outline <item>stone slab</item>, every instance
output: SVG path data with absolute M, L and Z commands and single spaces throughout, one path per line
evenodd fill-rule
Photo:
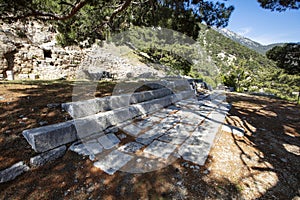
M 110 175 L 112 175 L 121 168 L 129 162 L 133 157 L 133 156 L 127 154 L 119 151 L 118 150 L 114 150 L 105 157 L 102 159 L 94 163 L 94 166 L 98 168 L 99 168 L 105 172 Z
M 136 140 L 137 142 L 142 144 L 145 145 L 150 145 L 148 144 L 152 143 L 155 138 L 136 138 Z
M 151 129 L 147 131 L 143 134 L 139 135 L 137 139 L 141 138 L 145 139 L 147 138 L 151 139 L 149 138 L 153 139 L 157 138 L 164 134 L 165 134 L 166 131 L 163 129 L 161 124 L 158 124 L 156 125 Z
M 89 154 L 96 155 L 102 152 L 103 150 L 103 146 L 100 145 L 97 141 L 98 140 L 91 140 L 93 141 L 88 141 L 83 144 L 85 144 L 85 148 L 91 153 Z
M 62 123 L 50 125 L 32 129 L 26 130 L 22 133 L 25 138 L 31 146 L 36 152 L 45 152 L 49 150 L 53 149 L 59 146 L 70 143 L 76 140 L 77 140 L 77 132 L 75 127 L 73 123 L 73 121 L 68 121 Z
M 147 118 L 141 121 L 136 122 L 135 125 L 141 129 L 143 129 L 153 126 L 153 122 Z
M 155 112 L 153 115 L 153 116 L 161 118 L 165 118 L 168 117 L 169 113 L 168 111 L 163 111 L 165 112 L 160 111 L 159 112 Z
M 9 181 L 13 180 L 18 176 L 22 174 L 30 169 L 23 161 L 22 161 L 15 164 L 8 168 L 1 171 L 0 172 L 0 183 L 8 182 Z
M 159 138 L 159 140 L 170 143 L 177 145 L 179 145 L 183 143 L 186 139 L 190 137 L 190 133 L 187 131 L 179 129 L 174 128 L 172 129 L 171 129 L 165 134 Z
M 178 131 L 182 131 L 180 132 L 184 131 L 187 132 L 191 132 L 195 130 L 198 126 L 187 124 L 180 124 L 182 123 L 178 124 L 173 128 L 177 130 Z
M 144 150 L 145 153 L 148 153 L 157 157 L 164 158 L 164 159 L 168 159 L 169 156 L 173 153 L 176 148 L 176 146 L 172 144 L 155 140 L 147 147 Z
M 98 138 L 98 142 L 105 148 L 103 149 L 110 149 L 116 146 L 120 143 L 120 141 L 116 135 L 111 133 L 110 134 L 104 135 Z
M 139 134 L 142 130 L 141 128 L 133 124 L 130 124 L 122 128 L 123 131 L 129 135 L 133 136 L 135 137 L 139 135 Z
M 62 146 L 57 148 L 49 151 L 48 152 L 44 152 L 34 157 L 30 158 L 30 162 L 31 166 L 38 167 L 36 166 L 41 166 L 47 163 L 48 162 L 55 160 L 58 158 L 62 157 L 65 154 L 66 150 L 66 146 L 64 145 Z
M 128 143 L 124 145 L 119 147 L 118 150 L 122 151 L 123 152 L 130 153 L 134 153 L 143 147 L 145 145 L 143 145 L 139 143 L 133 142 L 129 142 L 131 143 Z
M 200 165 L 204 165 L 207 157 L 209 153 L 210 149 L 210 144 L 204 142 L 200 145 L 183 145 L 179 148 L 178 153 L 183 159 L 197 164 Z

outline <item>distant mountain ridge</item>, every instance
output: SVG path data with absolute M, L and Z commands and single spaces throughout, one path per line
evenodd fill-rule
M 276 46 L 280 46 L 284 44 L 285 43 L 276 43 L 267 45 L 263 45 L 257 42 L 245 37 L 238 34 L 232 31 L 225 28 L 221 29 L 214 29 L 217 31 L 228 38 L 232 39 L 232 40 L 237 42 L 261 54 L 264 54 L 269 50 Z

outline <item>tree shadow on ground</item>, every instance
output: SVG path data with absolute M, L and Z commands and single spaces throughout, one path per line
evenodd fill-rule
M 234 104 L 227 119 L 227 123 L 236 126 L 244 128 L 246 133 L 244 140 L 234 136 L 236 146 L 240 149 L 241 153 L 240 158 L 249 170 L 250 174 L 254 180 L 259 181 L 255 175 L 256 173 L 263 172 L 271 172 L 275 173 L 278 179 L 276 183 L 270 187 L 263 189 L 259 198 L 257 199 L 272 199 L 276 198 L 281 199 L 292 199 L 300 196 L 299 186 L 300 184 L 300 150 L 300 111 L 299 106 L 285 101 L 252 96 L 240 96 L 229 95 L 228 100 Z M 258 150 L 259 163 L 266 163 L 265 167 L 259 166 L 254 166 L 248 163 L 247 158 L 251 160 L 251 155 L 247 154 L 246 146 L 251 146 Z
M 68 151 L 64 157 L 39 168 L 33 169 L 14 180 L 0 185 L 0 198 L 3 199 L 107 199 L 182 199 L 186 198 L 191 199 L 215 198 L 230 199 L 240 197 L 240 191 L 236 184 L 225 178 L 212 179 L 205 171 L 206 167 L 200 167 L 196 170 L 194 164 L 180 159 L 168 166 L 159 170 L 151 172 L 139 174 L 131 174 L 119 171 L 111 176 L 96 168 L 88 158 L 80 156 L 72 152 Z M 41 84 L 34 88 L 22 88 L 8 89 L 6 90 L 15 93 L 22 93 L 23 97 L 17 96 L 13 103 L 15 106 L 11 108 L 7 108 L 3 113 L 4 119 L 11 110 L 19 110 L 11 116 L 13 120 L 17 119 L 21 113 L 26 117 L 31 118 L 36 115 L 38 120 L 43 113 L 42 109 L 46 108 L 48 103 L 62 103 L 70 100 L 71 96 L 71 85 L 55 85 Z M 25 160 L 27 163 L 34 153 L 21 134 L 22 130 L 36 126 L 36 120 L 27 126 L 13 129 L 13 133 L 24 143 L 12 144 L 1 141 L 1 152 L 8 149 L 12 149 L 7 155 L 3 156 L 5 165 L 9 166 L 20 160 Z M 47 117 L 48 123 L 55 122 L 55 119 L 60 121 L 58 116 L 54 114 L 53 119 Z M 37 108 L 36 112 L 32 115 L 31 109 L 33 105 Z M 15 160 L 6 162 L 10 158 Z M 20 102 L 24 97 L 24 102 Z M 183 163 L 189 164 L 184 166 Z

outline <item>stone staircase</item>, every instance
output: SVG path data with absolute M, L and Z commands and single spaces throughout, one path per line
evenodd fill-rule
M 141 173 L 156 170 L 170 164 L 179 158 L 201 165 L 204 164 L 215 137 L 229 109 L 229 105 L 225 101 L 225 96 L 222 91 L 214 91 L 208 98 L 201 100 L 195 96 L 189 85 L 186 81 L 169 81 L 165 83 L 155 83 L 163 87 L 157 87 L 153 90 L 129 94 L 125 94 L 76 102 L 66 103 L 61 106 L 71 114 L 74 120 L 24 131 L 23 135 L 35 151 L 41 154 L 30 159 L 31 165 L 37 166 L 63 155 L 66 150 L 67 145 L 73 143 L 69 149 L 83 155 L 87 155 L 93 161 L 95 166 L 109 174 L 113 174 L 119 170 L 134 173 Z

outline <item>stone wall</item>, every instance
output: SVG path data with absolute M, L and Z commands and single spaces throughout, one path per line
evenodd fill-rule
M 58 79 L 64 77 L 70 79 L 74 77 L 75 69 L 81 61 L 83 57 L 83 51 L 78 47 L 73 47 L 63 48 L 57 45 L 55 39 L 56 34 L 52 26 L 42 24 L 35 22 L 28 22 L 24 24 L 20 23 L 6 24 L 2 23 L 1 27 L 0 38 L 1 47 L 0 52 L 0 73 L 5 79 L 7 76 L 7 71 L 13 71 L 14 77 L 16 79 Z

